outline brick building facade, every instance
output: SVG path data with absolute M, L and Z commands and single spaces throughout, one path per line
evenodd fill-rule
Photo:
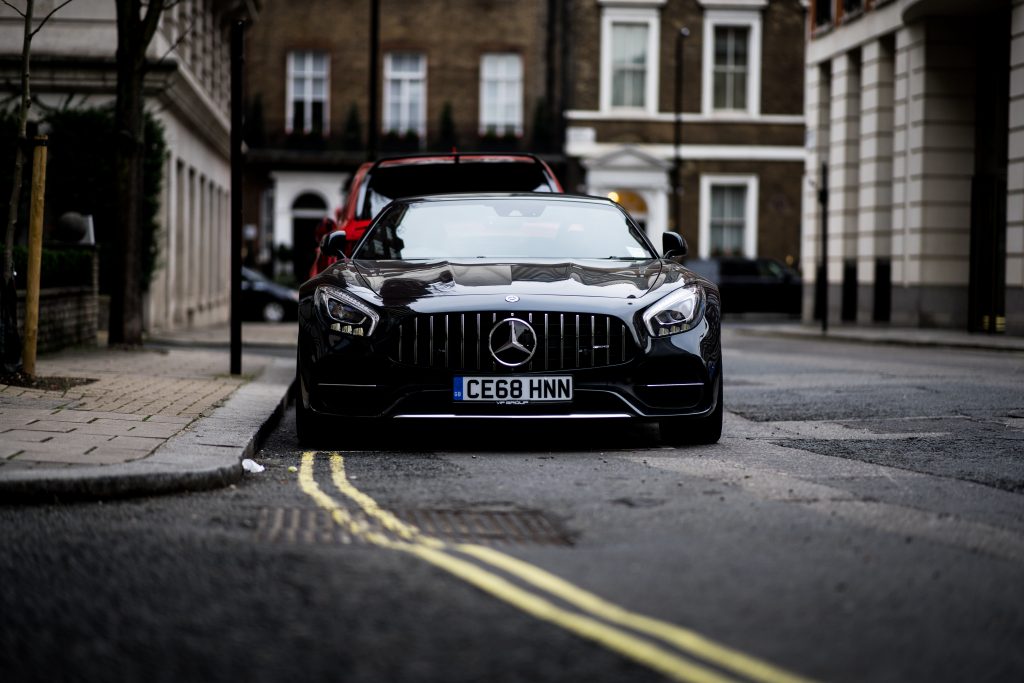
M 804 154 L 803 87 L 799 72 L 803 59 L 805 9 L 800 2 L 783 0 L 596 0 L 575 3 L 569 35 L 573 55 L 567 111 L 566 154 L 582 165 L 579 188 L 593 194 L 613 193 L 642 221 L 655 241 L 662 230 L 675 229 L 687 238 L 692 253 L 705 257 L 722 254 L 763 255 L 795 263 L 799 258 L 800 187 Z
M 246 56 L 248 113 L 247 132 L 248 153 L 246 214 L 255 242 L 251 260 L 268 261 L 272 248 L 313 250 L 312 233 L 320 218 L 340 205 L 344 186 L 359 163 L 367 159 L 370 1 L 364 0 L 311 0 L 289 3 L 272 0 L 265 3 L 260 20 L 248 31 Z M 544 101 L 547 84 L 548 1 L 455 0 L 415 3 L 382 0 L 380 25 L 379 150 L 380 155 L 437 150 L 537 151 L 538 116 L 550 117 Z
M 698 255 L 738 253 L 799 261 L 801 180 L 804 160 L 803 57 L 806 7 L 798 0 L 451 0 L 421 3 L 380 0 L 379 154 L 412 151 L 532 151 L 553 165 L 567 190 L 615 196 L 643 222 L 658 245 L 662 230 L 679 229 Z M 343 187 L 359 163 L 367 158 L 370 2 L 366 0 L 310 0 L 290 4 L 269 0 L 247 38 L 248 163 L 246 209 L 252 260 L 267 261 L 292 249 L 311 249 L 315 223 L 341 203 Z M 683 44 L 680 143 L 676 147 L 676 37 L 683 26 L 691 32 Z M 678 197 L 681 218 L 676 226 L 674 197 Z M 674 192 L 676 162 L 680 167 L 678 193 Z

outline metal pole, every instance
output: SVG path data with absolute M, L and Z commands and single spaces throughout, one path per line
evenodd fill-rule
M 379 97 L 379 76 L 380 68 L 379 64 L 380 20 L 380 0 L 370 0 L 370 34 L 369 38 L 370 48 L 369 79 L 368 86 L 369 102 L 367 152 L 367 159 L 373 161 L 377 156 L 379 121 L 378 101 Z
M 26 291 L 25 326 L 25 333 L 23 345 L 23 372 L 30 377 L 35 376 L 39 312 L 41 258 L 47 155 L 48 136 L 42 135 L 35 137 L 33 144 L 34 148 L 31 196 Z
M 673 212 L 674 228 L 676 232 L 682 233 L 681 178 L 681 133 L 683 65 L 683 39 L 689 36 L 689 31 L 687 27 L 681 27 L 676 35 L 675 93 L 674 102 L 673 188 Z
M 821 167 L 821 173 L 818 199 L 819 203 L 821 234 L 821 244 L 822 262 L 819 272 L 818 292 L 821 299 L 821 325 L 823 334 L 827 333 L 829 312 L 828 269 L 828 203 L 829 199 L 828 186 L 828 170 L 827 163 L 822 162 Z
M 231 283 L 230 322 L 230 373 L 234 375 L 242 374 L 241 288 L 242 214 L 243 184 L 242 176 L 243 154 L 243 105 L 242 100 L 243 90 L 244 42 L 245 21 L 237 21 L 232 25 L 231 40 L 231 232 L 231 261 L 230 265 Z

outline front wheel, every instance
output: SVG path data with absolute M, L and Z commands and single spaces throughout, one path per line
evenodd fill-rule
M 301 375 L 297 381 L 298 394 L 295 398 L 295 420 L 296 434 L 300 447 L 307 448 L 321 445 L 327 430 L 324 418 L 316 413 L 310 408 L 304 405 Z
M 671 445 L 692 444 L 696 445 L 717 443 L 721 439 L 724 410 L 724 396 L 720 385 L 717 404 L 715 408 L 708 416 L 701 418 L 667 418 L 660 421 L 659 425 L 661 440 Z
M 274 323 L 282 322 L 285 317 L 285 311 L 284 307 L 281 303 L 274 301 L 270 301 L 265 304 L 262 311 L 262 316 L 264 321 Z

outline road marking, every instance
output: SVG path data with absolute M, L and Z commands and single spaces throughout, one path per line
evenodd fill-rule
M 472 544 L 450 544 L 422 533 L 417 527 L 407 524 L 379 505 L 375 500 L 352 485 L 346 475 L 343 456 L 335 452 L 330 457 L 331 475 L 334 486 L 384 529 L 401 539 L 396 541 L 359 520 L 318 486 L 313 475 L 314 451 L 303 452 L 299 478 L 300 486 L 317 504 L 330 512 L 332 519 L 352 533 L 376 545 L 409 553 L 463 580 L 530 615 L 588 639 L 676 680 L 700 683 L 720 683 L 736 680 L 680 656 L 636 635 L 641 634 L 658 640 L 680 651 L 751 680 L 769 683 L 805 683 L 809 680 L 710 640 L 688 629 L 629 611 L 540 568 L 491 548 Z M 466 555 L 518 579 L 580 610 L 583 614 L 567 610 L 459 556 L 455 553 Z M 630 629 L 633 633 L 617 628 L 613 623 Z

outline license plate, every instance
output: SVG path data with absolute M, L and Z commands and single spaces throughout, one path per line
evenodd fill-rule
M 498 376 L 468 376 L 454 378 L 454 400 L 459 401 L 490 402 L 517 404 L 535 402 L 562 402 L 571 401 L 573 397 L 573 387 L 572 376 L 536 376 L 520 377 Z

